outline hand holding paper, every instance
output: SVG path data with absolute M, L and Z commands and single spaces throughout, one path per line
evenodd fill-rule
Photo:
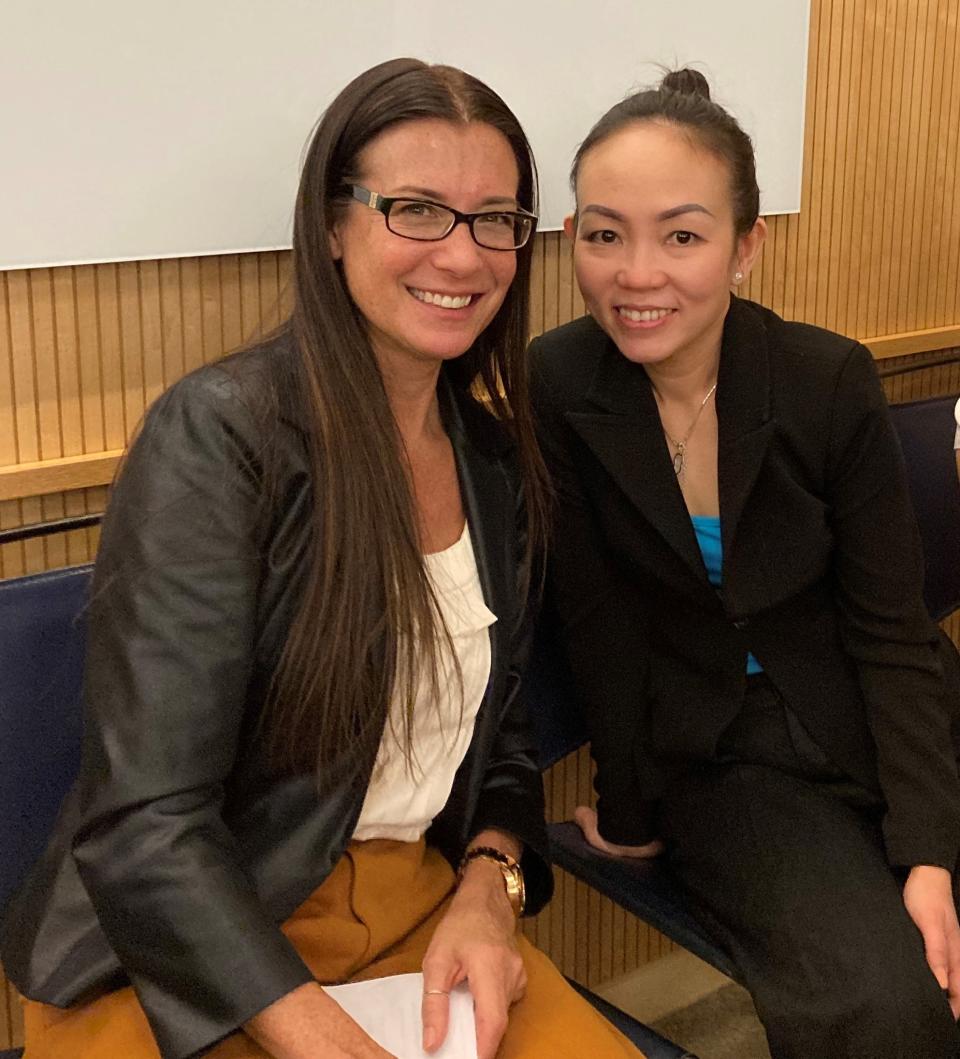
M 472 997 L 465 984 L 452 990 L 449 999 L 449 1020 L 446 1038 L 436 1051 L 428 1053 L 422 1048 L 421 1001 L 424 985 L 423 976 L 418 973 L 393 976 L 340 986 L 325 987 L 325 991 L 382 1047 L 398 1059 L 477 1059 L 476 1034 Z
M 509 1007 L 523 996 L 526 986 L 526 974 L 516 941 L 517 920 L 507 898 L 500 869 L 488 861 L 475 860 L 468 866 L 442 920 L 435 931 L 423 961 L 425 992 L 423 1000 L 423 1044 L 428 1053 L 434 1056 L 444 1054 L 436 1049 L 446 1037 L 448 998 L 443 992 L 462 982 L 467 982 L 473 997 L 478 1059 L 493 1059 L 507 1027 Z M 498 832 L 487 832 L 492 838 L 504 840 Z

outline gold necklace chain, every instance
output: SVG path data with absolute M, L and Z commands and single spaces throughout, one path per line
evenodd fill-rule
M 675 474 L 678 479 L 683 475 L 685 460 L 685 450 L 704 409 L 706 404 L 717 388 L 717 382 L 714 383 L 705 395 L 690 425 L 682 439 L 676 440 L 663 428 L 664 434 L 670 444 L 674 447 L 675 451 L 672 461 Z

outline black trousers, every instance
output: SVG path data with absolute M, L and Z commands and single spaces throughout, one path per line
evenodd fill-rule
M 902 882 L 886 862 L 880 828 L 882 803 L 859 785 L 843 777 L 816 746 L 764 676 L 751 677 L 743 711 L 721 740 L 716 761 L 692 763 L 684 780 L 675 784 L 661 806 L 661 828 L 672 866 L 688 893 L 698 918 L 736 963 L 754 1000 L 775 1059 L 958 1059 L 960 1034 L 947 1001 L 926 962 L 921 935 L 902 904 Z

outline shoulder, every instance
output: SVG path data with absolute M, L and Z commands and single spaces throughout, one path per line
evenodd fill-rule
M 177 381 L 160 396 L 149 411 L 153 414 L 161 415 L 198 405 L 225 418 L 244 418 L 266 403 L 268 395 L 281 394 L 288 395 L 294 388 L 296 373 L 295 345 L 291 335 L 280 333 L 252 346 L 243 349 L 196 369 Z
M 535 398 L 543 396 L 547 390 L 559 404 L 566 404 L 568 399 L 576 399 L 588 389 L 601 359 L 615 349 L 610 339 L 591 316 L 584 316 L 547 332 L 531 341 L 529 352 L 531 385 Z
M 196 369 L 170 386 L 148 410 L 139 433 L 138 443 L 160 444 L 166 438 L 202 448 L 231 439 L 239 443 L 259 447 L 287 421 L 299 426 L 302 422 L 299 400 L 301 389 L 297 384 L 297 361 L 294 341 L 289 334 L 281 332 L 258 343 Z
M 546 369 L 556 369 L 568 364 L 573 365 L 585 359 L 593 362 L 610 346 L 610 339 L 591 316 L 586 315 L 544 333 L 533 340 L 530 345 L 530 355 L 534 363 Z
M 762 330 L 769 353 L 774 374 L 790 375 L 797 374 L 812 382 L 818 379 L 828 384 L 842 373 L 851 361 L 872 364 L 872 358 L 868 350 L 856 339 L 808 323 L 786 320 L 768 308 L 745 299 L 735 298 L 731 307 L 731 316 L 736 322 L 749 321 L 747 328 L 738 328 L 749 333 L 750 327 Z

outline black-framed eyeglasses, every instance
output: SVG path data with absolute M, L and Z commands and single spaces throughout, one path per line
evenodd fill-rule
M 446 238 L 460 222 L 467 224 L 473 239 L 480 247 L 499 251 L 511 251 L 524 247 L 535 229 L 537 216 L 525 211 L 487 211 L 472 213 L 464 213 L 445 205 L 427 200 L 384 196 L 359 185 L 344 185 L 342 191 L 363 204 L 382 213 L 389 231 L 404 238 L 422 241 L 437 241 Z

